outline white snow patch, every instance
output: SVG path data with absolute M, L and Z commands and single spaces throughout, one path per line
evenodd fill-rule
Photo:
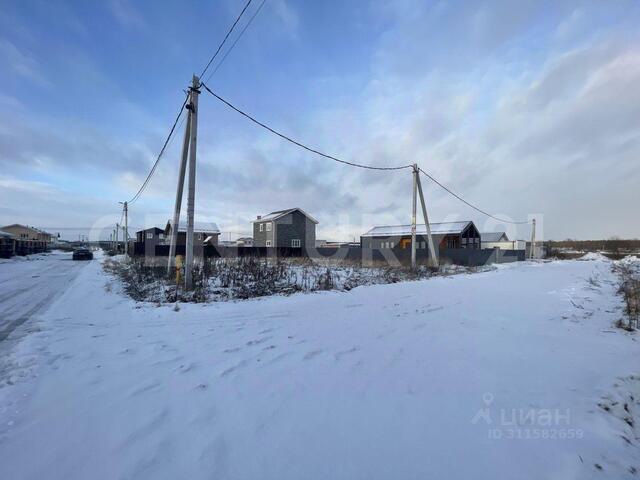
M 586 261 L 605 261 L 610 262 L 611 260 L 600 252 L 590 252 L 586 254 L 579 258 L 579 260 Z
M 630 430 L 597 405 L 613 391 L 617 379 L 637 374 L 639 347 L 633 337 L 610 328 L 621 312 L 615 274 L 604 262 L 558 261 L 521 264 L 477 274 L 440 277 L 424 281 L 362 287 L 346 292 L 330 292 L 205 305 L 181 304 L 180 310 L 137 303 L 123 296 L 118 287 L 105 291 L 106 277 L 96 261 L 88 265 L 42 321 L 41 331 L 28 336 L 19 354 L 39 356 L 37 374 L 0 390 L 0 478 L 23 479 L 205 478 L 318 479 L 468 478 L 480 479 L 631 478 L 630 468 L 639 466 L 637 437 L 629 444 L 619 435 Z
M 635 266 L 640 265 L 640 258 L 634 255 L 628 255 L 618 261 L 621 264 L 631 266 Z

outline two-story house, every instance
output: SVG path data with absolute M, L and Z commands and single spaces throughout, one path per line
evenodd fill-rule
M 303 210 L 299 208 L 292 208 L 285 210 L 275 211 L 263 216 L 259 216 L 252 221 L 253 227 L 253 245 L 257 247 L 288 247 L 305 249 L 315 247 L 316 226 L 319 222 Z

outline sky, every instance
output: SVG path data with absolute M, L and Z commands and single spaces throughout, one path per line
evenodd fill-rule
M 418 165 L 468 201 L 498 217 L 516 221 L 538 219 L 537 239 L 640 238 L 640 29 L 640 1 L 446 1 L 404 0 L 340 1 L 268 0 L 232 50 L 206 82 L 212 90 L 267 124 L 308 145 L 348 161 L 379 166 Z M 132 198 L 146 177 L 179 110 L 192 75 L 201 72 L 246 0 L 188 1 L 105 0 L 93 2 L 77 1 L 0 0 L 0 224 L 19 223 L 34 225 L 72 239 L 80 231 L 104 236 L 121 217 L 121 202 Z M 384 172 L 351 168 L 314 155 L 265 132 L 203 91 L 199 99 L 196 196 L 196 218 L 217 223 L 225 240 L 252 233 L 249 221 L 271 211 L 298 206 L 318 219 L 317 239 L 352 240 L 375 225 L 410 223 L 412 190 L 411 170 Z M 184 124 L 179 127 L 145 193 L 129 207 L 131 229 L 165 224 L 173 209 Z M 507 225 L 479 214 L 424 178 L 423 183 L 430 222 L 473 220 L 481 231 L 507 231 L 511 238 L 530 238 L 530 225 Z M 262 2 L 253 0 L 230 40 L 229 46 Z

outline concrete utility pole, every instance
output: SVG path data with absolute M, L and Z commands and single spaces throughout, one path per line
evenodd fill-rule
M 193 267 L 194 259 L 193 243 L 194 239 L 194 222 L 195 200 L 196 160 L 198 104 L 198 99 L 200 83 L 198 78 L 195 74 L 192 79 L 190 112 L 191 116 L 189 163 L 188 192 L 187 207 L 187 224 L 185 262 L 185 285 L 186 289 L 191 289 L 193 285 L 192 271 Z
M 126 230 L 125 226 L 122 226 L 123 242 L 123 251 L 126 257 L 126 255 L 128 242 L 128 238 L 126 235 Z
M 437 268 L 439 265 L 439 261 L 438 256 L 435 250 L 430 227 L 427 211 L 420 179 L 418 170 L 415 173 L 417 180 L 417 186 L 420 199 L 426 230 L 428 240 L 429 254 L 429 258 L 431 266 Z
M 119 231 L 120 227 L 118 223 L 116 223 L 115 234 L 115 247 L 116 255 L 119 251 Z
M 129 241 L 128 230 L 128 205 L 126 201 L 124 203 L 124 216 L 125 224 L 124 228 L 125 248 L 125 256 L 127 259 L 129 255 L 128 248 L 129 250 L 129 246 L 128 239 Z
M 531 240 L 530 255 L 530 259 L 534 259 L 535 243 L 535 235 L 536 221 L 535 217 L 532 221 L 532 231 Z
M 413 185 L 412 208 L 412 214 L 411 237 L 411 267 L 414 271 L 416 268 L 416 227 L 417 205 L 417 193 L 418 175 L 418 171 L 417 164 L 413 164 Z
M 180 217 L 181 205 L 183 194 L 184 182 L 189 150 L 191 119 L 191 111 L 190 107 L 191 95 L 189 95 L 189 99 L 187 100 L 188 110 L 184 136 L 179 174 L 174 211 L 171 227 L 171 233 L 170 248 L 168 262 L 168 273 L 171 274 L 171 269 L 175 264 L 175 257 Z

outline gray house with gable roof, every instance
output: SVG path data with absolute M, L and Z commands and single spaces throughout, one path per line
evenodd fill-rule
M 285 247 L 306 249 L 315 247 L 316 230 L 317 220 L 300 208 L 292 208 L 284 210 L 275 211 L 263 216 L 259 216 L 252 221 L 253 227 L 253 245 L 257 247 L 276 247 L 280 248 Z

